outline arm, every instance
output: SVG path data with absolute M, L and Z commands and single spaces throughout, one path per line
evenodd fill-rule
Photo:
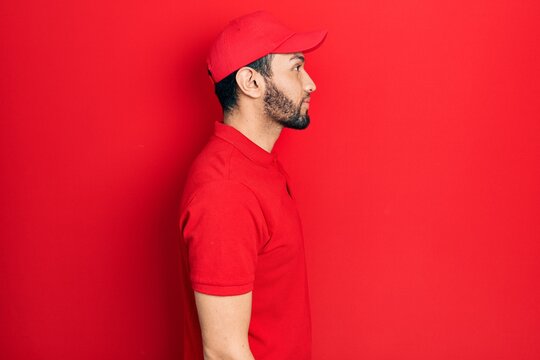
M 252 296 L 252 291 L 241 295 L 225 296 L 218 296 L 205 294 L 195 291 L 195 300 L 201 328 L 205 360 L 255 360 L 250 350 L 248 340 L 248 331 L 251 314 Z

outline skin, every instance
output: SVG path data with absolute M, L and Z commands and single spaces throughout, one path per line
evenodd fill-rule
M 283 128 L 304 129 L 308 127 L 310 121 L 308 113 L 310 95 L 317 88 L 304 68 L 304 57 L 301 52 L 288 54 L 275 54 L 271 64 L 272 75 L 268 80 L 252 68 L 244 67 L 237 71 L 236 80 L 239 88 L 238 105 L 233 111 L 224 114 L 224 123 L 236 128 L 252 141 L 270 153 Z M 252 303 L 252 292 L 233 296 L 217 296 L 195 292 L 195 298 L 202 335 L 205 360 L 255 360 L 249 348 L 248 335 Z
M 230 296 L 218 296 L 201 293 L 195 291 L 195 298 L 203 342 L 204 360 L 255 360 L 250 349 L 248 339 L 248 330 L 251 316 L 252 296 L 252 291 L 245 294 Z

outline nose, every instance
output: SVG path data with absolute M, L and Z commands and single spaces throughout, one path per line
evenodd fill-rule
M 311 93 L 315 91 L 316 90 L 316 86 L 312 79 L 311 78 L 306 71 L 305 76 L 306 80 L 305 81 L 304 88 L 306 92 Z

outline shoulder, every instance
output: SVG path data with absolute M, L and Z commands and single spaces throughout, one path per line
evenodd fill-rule
M 248 186 L 240 182 L 231 180 L 220 180 L 206 183 L 201 185 L 195 190 L 182 210 L 180 216 L 179 225 L 185 241 L 196 239 L 218 239 L 226 238 L 237 239 L 244 238 L 247 243 L 255 239 L 258 247 L 263 246 L 269 237 L 269 233 L 267 221 L 257 196 Z
M 217 196 L 221 195 L 226 197 L 229 194 L 244 195 L 248 195 L 253 192 L 247 184 L 251 183 L 251 173 L 247 171 L 246 160 L 236 147 L 230 143 L 216 136 L 212 136 L 210 140 L 195 158 L 189 168 L 181 202 L 184 206 L 198 193 L 200 197 L 213 195 Z
M 196 199 L 200 201 L 204 199 L 216 202 L 228 202 L 235 203 L 249 201 L 249 202 L 258 201 L 255 192 L 247 185 L 241 181 L 230 179 L 220 179 L 199 184 L 193 191 L 188 204 Z
M 195 158 L 192 163 L 189 170 L 188 178 L 193 181 L 198 182 L 206 182 L 214 180 L 224 179 L 228 177 L 231 157 L 235 149 L 231 144 L 213 135 Z
M 259 200 L 255 193 L 246 185 L 240 182 L 232 180 L 217 180 L 201 184 L 195 189 L 186 200 L 180 212 L 180 225 L 182 229 L 188 221 L 196 221 L 201 220 L 205 221 L 222 223 L 227 221 L 231 221 L 236 224 L 240 219 L 254 221 L 260 225 L 266 222 Z

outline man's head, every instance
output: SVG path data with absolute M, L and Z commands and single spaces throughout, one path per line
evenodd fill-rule
M 305 61 L 304 55 L 300 52 L 287 54 L 269 54 L 234 72 L 215 84 L 215 92 L 226 115 L 236 111 L 241 111 L 241 107 L 246 106 L 263 113 L 269 120 L 277 123 L 284 127 L 296 129 L 306 129 L 310 122 L 308 111 L 311 92 L 315 91 L 316 87 L 304 67 Z
M 304 68 L 304 52 L 311 51 L 321 45 L 327 35 L 327 31 L 294 32 L 280 22 L 272 15 L 265 11 L 258 11 L 232 20 L 220 34 L 212 46 L 207 59 L 208 72 L 215 85 L 215 91 L 222 106 L 225 115 L 238 111 L 253 114 L 261 114 L 266 118 L 285 127 L 303 129 L 309 125 L 308 109 L 310 93 L 317 89 Z

